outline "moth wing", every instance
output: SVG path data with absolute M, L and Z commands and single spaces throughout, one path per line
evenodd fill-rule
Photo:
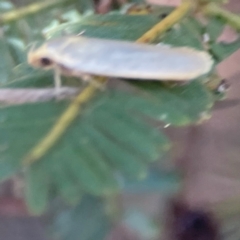
M 212 66 L 212 62 L 211 58 L 207 53 L 184 47 L 172 48 L 167 48 L 164 46 L 159 46 L 120 41 L 99 39 L 79 37 L 72 37 L 61 42 L 64 44 L 58 44 L 58 48 L 55 48 L 54 56 L 61 65 L 73 71 L 77 75 L 81 73 L 126 78 L 161 80 L 187 80 L 195 78 L 208 72 Z M 54 46 L 54 42 L 50 43 Z

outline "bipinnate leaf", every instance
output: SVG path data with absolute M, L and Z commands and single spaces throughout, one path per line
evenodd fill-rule
M 209 111 L 213 104 L 214 100 L 211 94 L 200 80 L 180 84 L 145 81 L 131 81 L 125 80 L 127 89 L 106 86 L 104 91 L 99 90 L 92 100 L 82 106 L 78 116 L 66 130 L 64 134 L 44 156 L 35 163 L 27 167 L 23 165 L 23 161 L 29 151 L 39 143 L 46 136 L 70 103 L 70 101 L 55 101 L 14 106 L 1 106 L 0 117 L 0 180 L 8 178 L 21 169 L 25 169 L 26 179 L 26 196 L 28 205 L 34 213 L 39 214 L 45 209 L 52 197 L 60 195 L 66 202 L 75 205 L 86 193 L 97 196 L 107 196 L 120 191 L 121 185 L 118 180 L 119 174 L 131 180 L 136 179 L 143 179 L 147 176 L 149 164 L 163 158 L 171 145 L 164 133 L 164 128 L 170 125 L 179 126 L 193 124 L 209 117 Z M 48 33 L 48 37 L 61 36 L 63 28 L 70 34 L 77 34 L 84 30 L 84 36 L 135 41 L 145 32 L 158 22 L 159 18 L 155 15 L 137 16 L 130 16 L 119 14 L 108 14 L 103 16 L 93 15 L 83 17 L 80 21 L 73 23 L 65 23 Z M 165 43 L 173 45 L 188 46 L 203 50 L 201 38 L 202 25 L 192 18 L 188 18 L 176 25 L 160 39 Z M 14 68 L 6 85 L 13 88 L 20 87 L 46 87 L 52 86 L 52 74 L 30 68 L 23 63 Z M 70 79 L 66 79 L 67 84 L 72 83 Z M 124 81 L 119 79 L 115 81 Z

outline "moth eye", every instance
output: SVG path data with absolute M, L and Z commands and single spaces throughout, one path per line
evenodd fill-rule
M 53 64 L 53 61 L 48 58 L 44 57 L 40 59 L 40 62 L 42 66 L 49 66 Z

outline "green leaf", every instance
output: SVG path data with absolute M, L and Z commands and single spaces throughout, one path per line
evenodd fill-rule
M 182 86 L 166 86 L 160 83 L 138 83 L 138 89 L 135 95 L 129 92 L 116 90 L 101 93 L 86 106 L 84 111 L 76 120 L 54 147 L 40 162 L 37 169 L 47 175 L 57 192 L 70 202 L 76 202 L 81 197 L 82 193 L 87 192 L 96 195 L 104 195 L 118 191 L 118 182 L 114 172 L 120 172 L 131 178 L 142 178 L 146 176 L 148 163 L 155 161 L 162 157 L 169 148 L 169 143 L 163 133 L 156 131 L 155 127 L 146 122 L 146 117 L 164 121 L 169 124 L 184 125 L 200 120 L 208 111 L 211 106 L 211 96 L 200 82 L 195 81 Z M 10 176 L 21 167 L 21 161 L 28 151 L 34 147 L 46 134 L 68 104 L 64 102 L 49 102 L 1 108 L 0 141 L 2 148 L 0 159 L 0 178 L 3 179 Z M 31 205 L 35 206 L 34 199 L 30 199 Z M 31 189 L 35 189 L 33 184 L 38 181 L 33 181 Z
M 21 62 L 26 62 L 26 58 L 25 45 L 21 39 L 15 38 L 10 38 L 10 37 L 6 40 L 8 41 L 8 45 L 9 51 L 14 60 L 14 64 L 17 65 L 23 63 Z
M 130 0 L 131 4 L 132 3 L 140 4 L 145 3 L 145 0 Z
M 8 81 L 9 77 L 10 74 L 13 66 L 13 62 L 11 56 L 10 56 L 8 47 L 6 38 L 4 37 L 2 32 L 0 32 L 0 55 L 2 60 L 0 62 L 0 83 L 5 83 Z M 0 31 L 4 31 L 2 30 L 0 30 Z
M 161 42 L 175 46 L 187 46 L 202 50 L 204 49 L 202 40 L 203 28 L 203 27 L 196 19 L 189 17 L 184 19 L 179 23 L 175 24 L 167 33 L 160 37 L 161 41 Z
M 48 168 L 45 168 L 45 166 L 41 167 L 38 165 L 42 165 L 42 163 L 32 166 L 32 167 L 26 171 L 25 186 L 25 190 L 26 202 L 29 208 L 33 214 L 39 214 L 43 212 L 46 208 L 48 206 L 50 186 L 50 180 L 48 172 Z
M 135 193 L 137 194 L 142 193 L 163 192 L 164 194 L 169 193 L 171 194 L 179 191 L 179 190 L 182 185 L 181 176 L 175 171 L 166 171 L 152 168 L 151 167 L 148 175 L 145 179 L 138 181 L 128 181 L 124 179 L 123 178 L 124 186 L 124 191 L 128 193 L 128 192 L 132 194 Z
M 105 209 L 103 202 L 99 199 L 89 196 L 85 196 L 80 203 L 80 204 L 73 209 L 69 210 L 65 210 L 56 215 L 53 221 L 53 236 L 58 239 L 67 240 L 79 240 L 77 239 L 86 240 L 97 240 L 95 239 L 101 240 L 105 239 L 106 235 L 110 229 L 111 224 L 106 214 Z
M 10 80 L 6 83 L 0 85 L 1 87 L 14 88 L 23 88 L 42 87 L 54 87 L 53 80 L 53 74 L 52 72 L 48 72 L 33 68 L 26 63 L 22 63 L 13 68 L 10 76 Z
M 80 13 L 84 13 L 89 11 L 93 11 L 94 10 L 94 6 L 93 1 L 85 0 L 77 0 L 76 3 L 77 9 L 78 9 Z
M 115 39 L 130 40 L 134 41 L 142 35 L 148 30 L 155 24 L 160 20 L 156 16 L 148 15 L 138 15 L 140 16 L 132 15 L 110 14 L 104 15 L 92 15 L 84 17 L 81 21 L 73 23 L 69 23 L 63 24 L 47 34 L 48 38 L 62 36 L 64 31 L 69 35 L 74 35 L 78 34 L 82 32 L 84 36 L 93 37 Z
M 238 50 L 240 47 L 240 37 L 238 37 L 238 39 L 231 43 L 227 43 L 217 42 L 217 38 L 219 37 L 223 30 L 225 26 L 225 21 L 218 17 L 211 17 L 207 25 L 205 30 L 207 34 L 208 34 L 210 38 L 210 42 L 208 43 L 210 48 L 209 50 L 212 55 L 217 62 L 218 63 L 222 61 Z
M 181 85 L 177 84 L 169 85 L 165 86 L 163 83 L 155 82 L 150 83 L 144 82 L 137 83 L 139 88 L 144 89 L 146 95 L 145 95 L 144 102 L 140 99 L 131 105 L 129 103 L 129 109 L 131 106 L 134 110 L 135 106 L 136 106 L 140 112 L 169 124 L 180 126 L 190 124 L 193 122 L 199 121 L 203 118 L 207 117 L 208 113 L 208 109 L 212 108 L 213 101 L 211 94 L 208 91 L 199 81 L 194 81 Z M 146 94 L 149 90 L 149 95 Z
M 34 145 L 31 142 L 35 139 L 39 139 L 44 136 L 43 133 L 46 133 L 50 125 L 54 123 L 54 119 L 62 113 L 64 103 L 61 104 L 49 103 L 47 104 L 25 105 L 20 107 L 16 106 L 4 108 L 1 109 L 0 114 L 1 123 L 1 127 L 0 145 L 2 146 L 1 151 L 2 155 L 0 157 L 1 161 L 0 162 L 0 178 L 3 179 L 9 176 L 9 174 L 13 174 L 16 170 L 16 163 L 19 163 L 20 158 L 26 153 L 26 148 L 28 149 Z M 33 111 L 34 107 L 38 108 L 39 113 Z M 13 151 L 12 154 L 8 151 L 10 147 Z M 30 135 L 29 129 L 33 130 Z M 30 118 L 26 116 L 32 116 Z
M 205 28 L 205 32 L 209 35 L 210 39 L 211 42 L 215 42 L 222 32 L 225 26 L 225 22 L 221 19 L 217 17 L 211 17 L 208 22 Z
M 82 196 L 83 191 L 81 187 L 75 180 L 71 175 L 71 174 L 68 170 L 68 162 L 66 161 L 62 161 L 61 165 L 60 163 L 59 165 L 57 161 L 52 161 L 53 163 L 49 171 L 49 175 L 51 178 L 53 187 L 54 190 L 57 191 L 57 195 L 62 196 L 62 197 L 68 204 L 75 205 L 79 202 Z M 44 163 L 44 167 L 48 167 L 48 164 Z M 53 196 L 54 198 L 54 194 L 52 194 Z
M 237 40 L 231 43 L 213 43 L 211 46 L 211 51 L 213 55 L 217 61 L 217 62 L 221 62 L 222 61 L 231 55 L 239 49 L 240 49 L 240 38 L 237 39 Z

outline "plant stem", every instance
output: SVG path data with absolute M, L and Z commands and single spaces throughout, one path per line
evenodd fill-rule
M 1 104 L 8 105 L 19 105 L 28 103 L 45 102 L 56 99 L 56 90 L 53 88 L 1 88 L 0 91 L 0 106 Z M 79 88 L 75 87 L 62 87 L 58 90 L 60 91 L 61 100 L 67 99 L 69 100 L 74 98 L 79 92 Z
M 204 13 L 211 16 L 216 16 L 221 18 L 225 20 L 235 29 L 239 31 L 240 29 L 240 16 L 226 10 L 222 8 L 217 4 L 212 2 L 212 3 L 207 4 L 203 9 Z
M 190 0 L 184 0 L 183 3 L 170 14 L 165 18 L 157 24 L 147 32 L 141 37 L 137 40 L 137 42 L 142 43 L 153 42 L 151 41 L 155 40 L 158 35 L 163 33 L 173 26 L 176 23 L 181 19 L 190 11 L 195 7 L 194 1 Z
M 80 110 L 82 105 L 92 98 L 96 89 L 94 85 L 90 85 L 81 92 L 73 101 L 67 109 L 58 120 L 57 122 L 44 138 L 31 150 L 30 154 L 26 156 L 24 160 L 24 164 L 28 165 L 44 156 L 48 151 L 56 142 L 63 134 L 77 116 Z
M 0 19 L 0 24 L 5 24 L 20 19 L 29 15 L 34 14 L 38 12 L 42 11 L 47 8 L 54 7 L 52 6 L 60 4 L 67 1 L 65 0 L 46 0 L 48 1 L 39 2 L 31 4 L 25 7 L 20 8 L 1 14 Z

